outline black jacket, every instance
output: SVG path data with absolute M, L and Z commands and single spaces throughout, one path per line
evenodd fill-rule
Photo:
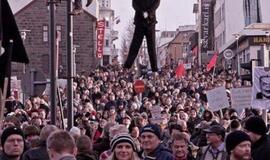
M 156 10 L 158 7 L 160 3 L 160 0 L 132 0 L 132 5 L 135 11 L 134 24 L 137 25 L 144 25 L 155 24 L 157 23 L 156 18 Z M 146 20 L 143 16 L 143 13 L 146 12 L 148 13 L 148 17 Z
M 82 153 L 78 153 L 76 156 L 76 160 L 98 160 L 98 156 L 93 152 L 84 152 Z
M 99 138 L 93 146 L 93 150 L 98 154 L 98 156 L 103 152 L 110 149 L 110 140 L 107 138 Z
M 33 149 L 31 149 L 25 152 L 23 156 L 23 160 L 48 160 L 49 158 L 49 156 L 47 151 L 46 142 L 42 142 L 41 146 L 37 148 Z
M 252 156 L 253 160 L 270 160 L 270 140 L 268 136 L 266 135 L 262 137 L 259 140 L 253 144 L 252 145 L 251 152 L 252 150 Z
M 10 159 L 5 153 L 1 152 L 0 155 L 0 160 L 10 160 Z M 22 160 L 22 158 L 19 159 Z

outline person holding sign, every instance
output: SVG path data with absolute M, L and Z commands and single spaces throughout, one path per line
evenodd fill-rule
M 129 51 L 128 56 L 124 65 L 124 68 L 129 69 L 133 64 L 135 59 L 138 54 L 139 49 L 142 43 L 144 36 L 146 36 L 148 52 L 152 70 L 153 72 L 157 72 L 158 70 L 157 64 L 157 60 L 155 44 L 155 24 L 157 23 L 156 16 L 156 10 L 160 4 L 160 0 L 132 0 L 132 5 L 135 11 L 135 17 L 134 19 L 135 29 L 133 37 Z

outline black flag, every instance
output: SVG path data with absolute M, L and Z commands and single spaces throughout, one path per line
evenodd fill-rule
M 10 78 L 11 72 L 11 61 L 15 62 L 24 63 L 29 63 L 29 60 L 20 35 L 14 16 L 8 3 L 7 0 L 1 0 L 0 9 L 0 42 L 3 44 L 1 45 L 0 46 L 0 87 L 3 91 L 4 79 L 6 77 Z M 12 43 L 9 42 L 14 42 Z

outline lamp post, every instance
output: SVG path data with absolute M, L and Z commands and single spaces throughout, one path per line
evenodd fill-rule
M 50 90 L 51 108 L 51 124 L 56 124 L 56 104 L 57 106 L 56 99 L 56 92 L 57 94 L 56 81 L 57 77 L 56 76 L 56 62 L 55 58 L 56 58 L 55 54 L 56 50 L 55 39 L 56 37 L 55 28 L 56 23 L 55 22 L 55 8 L 56 2 L 55 0 L 51 0 L 47 3 L 49 3 L 49 8 L 50 12 L 49 16 L 50 20 L 49 26 L 50 30 L 49 38 L 50 54 L 50 84 L 51 88 Z
M 72 0 L 67 0 L 67 67 L 67 91 L 68 89 L 67 96 L 67 101 L 68 101 L 67 105 L 68 111 L 67 115 L 68 119 L 68 129 L 71 129 L 73 126 L 74 121 L 74 117 L 73 108 L 74 108 L 73 101 L 73 94 L 74 96 L 73 90 L 73 86 L 74 68 L 74 64 L 73 43 L 73 18 L 71 14 L 70 14 L 72 11 Z
M 23 29 L 21 30 L 20 30 L 22 41 L 23 39 L 23 43 L 25 43 L 26 37 L 28 32 L 31 32 L 31 30 Z M 26 72 L 26 67 L 24 63 L 23 65 L 23 74 L 27 73 Z
M 235 37 L 236 43 L 236 50 L 235 54 L 237 57 L 237 67 L 238 77 L 239 77 L 241 73 L 240 72 L 240 55 L 238 53 L 239 46 L 239 42 L 240 34 L 237 33 L 232 35 Z

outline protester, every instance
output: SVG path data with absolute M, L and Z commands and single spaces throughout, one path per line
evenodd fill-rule
M 224 142 L 225 136 L 225 128 L 224 128 L 220 125 L 211 125 L 209 129 L 205 129 L 204 132 L 206 132 L 207 142 L 208 140 L 209 145 L 201 148 L 200 152 L 198 153 L 197 158 L 199 160 L 226 160 L 227 156 L 227 152 L 225 150 L 225 146 Z
M 3 149 L 3 153 L 0 154 L 0 159 L 3 160 L 20 160 L 21 157 L 25 148 L 25 142 L 24 135 L 23 131 L 19 128 L 15 126 L 13 126 L 6 128 L 3 132 L 1 138 L 1 144 Z
M 47 147 L 49 155 L 50 160 L 76 160 L 75 156 L 76 154 L 76 146 L 75 142 L 73 138 L 68 132 L 64 131 L 55 131 L 48 137 L 47 142 Z
M 40 133 L 40 142 L 38 147 L 34 148 L 31 149 L 25 152 L 23 156 L 23 160 L 48 160 L 49 158 L 49 156 L 47 150 L 47 146 L 46 142 L 49 135 L 55 131 L 59 130 L 56 126 L 52 125 L 48 125 L 43 128 L 42 129 Z
M 76 157 L 76 160 L 98 160 L 97 154 L 93 151 L 92 150 L 92 143 L 89 137 L 85 135 L 81 135 L 83 136 L 78 137 L 76 143 L 77 149 L 78 149 Z
M 227 127 L 227 132 L 232 132 L 236 130 L 241 130 L 242 123 L 247 119 L 247 117 L 261 114 L 258 110 L 252 109 L 245 109 L 243 113 L 237 114 L 235 110 L 229 109 L 223 109 L 224 118 L 219 112 L 214 112 L 207 101 L 206 92 L 217 87 L 222 86 L 226 87 L 229 100 L 230 102 L 232 97 L 229 97 L 229 88 L 241 87 L 245 85 L 235 76 L 235 72 L 231 71 L 220 71 L 216 70 L 215 74 L 210 74 L 203 68 L 197 67 L 193 65 L 182 78 L 176 78 L 174 70 L 177 64 L 162 67 L 157 78 L 145 69 L 143 75 L 138 75 L 136 70 L 131 68 L 129 73 L 119 65 L 110 65 L 91 70 L 83 73 L 79 73 L 75 76 L 73 85 L 74 93 L 74 127 L 69 134 L 76 139 L 82 135 L 88 136 L 93 147 L 93 152 L 97 152 L 97 158 L 102 156 L 105 160 L 112 155 L 110 144 L 111 140 L 115 134 L 110 134 L 110 130 L 116 125 L 123 124 L 127 133 L 127 128 L 138 149 L 145 159 L 152 157 L 162 157 L 158 151 L 171 158 L 170 148 L 172 147 L 173 135 L 181 133 L 185 135 L 188 140 L 190 136 L 189 148 L 194 152 L 188 151 L 198 159 L 205 155 L 200 152 L 204 152 L 207 147 L 214 150 L 224 148 L 224 138 L 223 133 L 217 132 L 209 133 L 209 125 L 221 124 Z M 23 157 L 30 159 L 35 157 L 40 160 L 49 158 L 46 144 L 47 136 L 40 134 L 41 143 L 38 142 L 39 136 L 35 134 L 35 140 L 31 145 L 32 149 L 28 147 L 29 142 L 34 132 L 27 129 L 29 125 L 40 130 L 46 129 L 50 125 L 51 108 L 48 95 L 34 96 L 26 100 L 24 106 L 18 103 L 19 100 L 15 99 L 16 103 L 12 103 L 9 107 L 9 113 L 5 113 L 3 129 L 13 125 L 23 129 L 27 138 L 26 152 Z M 64 120 L 60 118 L 62 108 L 64 118 L 67 118 L 67 97 L 66 88 L 59 88 L 61 98 L 63 107 L 57 106 L 56 111 L 57 116 L 55 129 L 63 129 Z M 157 116 L 160 116 L 160 124 L 158 124 L 162 130 L 158 132 L 150 132 L 138 133 L 146 126 L 151 126 Z M 145 83 L 145 91 L 140 95 L 135 93 L 133 87 L 134 81 L 140 77 Z M 153 113 L 153 108 L 157 106 L 160 107 L 161 113 Z M 258 148 L 257 143 L 252 141 L 252 148 Z M 261 138 L 269 136 L 260 132 Z M 218 160 L 225 150 L 221 149 L 222 151 L 218 156 Z M 197 146 L 201 148 L 197 155 Z M 252 151 L 252 155 L 258 151 Z M 146 137 L 152 135 L 151 139 Z M 206 155 L 211 156 L 208 151 Z M 14 101 L 14 96 L 10 98 Z M 54 130 L 49 131 L 51 134 Z
M 175 160 L 195 160 L 195 159 L 192 155 L 191 151 L 189 147 L 189 143 L 190 143 L 188 139 L 182 134 L 184 133 L 176 133 L 173 135 L 172 150 L 173 154 L 175 158 Z
M 247 134 L 248 134 L 250 138 L 252 143 L 251 150 L 253 160 L 269 160 L 270 158 L 270 142 L 269 138 L 267 134 L 268 130 L 265 123 L 262 118 L 257 116 L 253 116 L 248 119 L 247 120 L 244 125 L 244 129 Z
M 107 159 L 110 160 L 140 160 L 140 159 L 137 154 L 137 150 L 136 145 L 133 140 L 133 139 L 130 135 L 125 133 L 121 133 L 121 134 L 115 136 L 112 140 L 110 144 L 112 152 L 113 152 L 111 156 Z
M 161 133 L 160 128 L 158 125 L 152 124 L 148 124 L 142 128 L 140 133 L 141 147 L 143 151 L 142 156 L 143 159 L 146 160 L 154 159 L 159 160 L 172 160 L 174 159 L 172 154 L 170 150 L 162 145 L 161 142 Z
M 251 141 L 250 137 L 244 132 L 242 131 L 234 131 L 227 135 L 226 140 L 226 150 L 229 156 L 229 160 L 251 160 Z
M 40 136 L 39 138 L 40 134 L 40 129 L 37 127 L 32 125 L 28 125 L 30 126 L 25 126 L 27 127 L 23 128 L 23 131 L 25 135 L 25 139 L 27 147 L 32 148 L 38 147 L 39 146 Z

